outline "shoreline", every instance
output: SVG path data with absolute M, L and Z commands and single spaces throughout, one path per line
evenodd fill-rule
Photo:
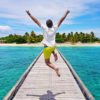
M 56 43 L 56 46 L 59 47 L 78 47 L 91 46 L 100 46 L 100 43 L 77 43 L 73 44 L 69 43 Z M 41 43 L 35 43 L 31 44 L 33 43 L 29 44 L 27 43 L 23 44 L 9 43 L 0 43 L 0 46 L 16 46 L 29 47 L 42 47 L 44 45 Z

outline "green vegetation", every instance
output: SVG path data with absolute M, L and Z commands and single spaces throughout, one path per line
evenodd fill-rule
M 41 35 L 36 35 L 33 30 L 31 33 L 26 32 L 22 37 L 22 35 L 12 34 L 11 34 L 8 36 L 0 38 L 0 42 L 5 43 L 18 43 L 16 44 L 25 43 L 34 43 L 41 42 L 43 38 L 43 36 Z
M 67 34 L 65 33 L 62 34 L 58 33 L 56 35 L 56 42 L 59 43 L 69 42 L 74 43 L 80 42 L 83 43 L 87 43 L 100 42 L 100 39 L 96 37 L 95 36 L 93 32 L 89 33 L 77 32 L 74 33 L 72 32 Z M 26 32 L 22 37 L 22 35 L 10 34 L 9 36 L 3 37 L 0 38 L 0 42 L 5 43 L 18 43 L 16 44 L 23 43 L 34 43 L 41 42 L 43 38 L 43 35 L 36 35 L 33 30 L 31 33 Z
M 76 32 L 74 33 L 72 32 L 67 34 L 63 33 L 64 34 L 57 33 L 56 36 L 56 42 L 61 43 L 67 42 L 74 43 L 80 42 L 83 43 L 87 43 L 100 42 L 100 39 L 95 37 L 94 33 L 93 32 L 89 33 L 87 33 L 79 32 L 80 33 Z

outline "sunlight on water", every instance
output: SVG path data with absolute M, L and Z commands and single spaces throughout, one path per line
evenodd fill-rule
M 90 91 L 95 98 L 96 100 L 100 100 L 100 47 L 60 47 L 58 48 L 64 56 L 71 64 L 80 77 L 82 81 L 83 81 Z
M 0 100 L 4 99 L 3 98 L 6 94 L 13 86 L 19 78 L 31 63 L 40 52 L 42 49 L 42 47 L 11 47 L 3 46 L 1 47 L 0 48 Z

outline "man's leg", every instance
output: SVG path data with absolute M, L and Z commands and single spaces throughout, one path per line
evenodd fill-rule
M 58 57 L 56 53 L 55 52 L 54 50 L 53 52 L 52 52 L 55 59 L 56 62 L 58 59 Z
M 50 61 L 50 59 L 45 59 L 45 61 L 46 65 L 47 65 L 55 71 L 58 77 L 60 77 L 59 69 L 54 66 Z

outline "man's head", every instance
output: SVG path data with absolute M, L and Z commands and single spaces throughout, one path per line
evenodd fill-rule
M 52 95 L 53 95 L 52 91 L 48 90 L 47 89 L 47 94 Z
M 47 27 L 50 28 L 53 26 L 53 23 L 51 19 L 48 19 L 46 22 Z

